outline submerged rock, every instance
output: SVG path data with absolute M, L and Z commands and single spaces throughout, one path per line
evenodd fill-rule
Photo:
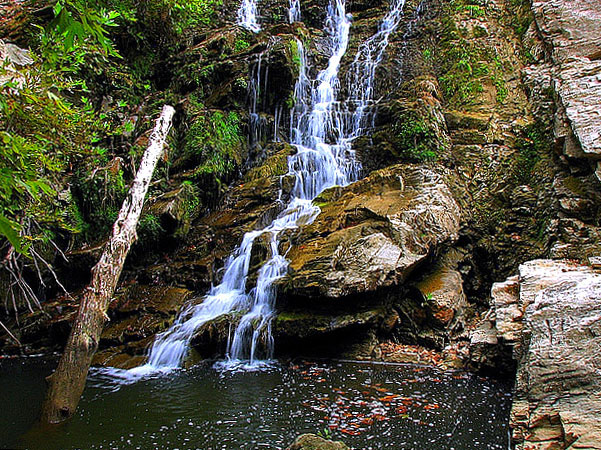
M 325 439 L 313 434 L 303 434 L 296 439 L 287 450 L 346 450 L 350 448 L 341 441 L 333 441 Z
M 321 212 L 314 222 L 301 230 L 299 234 L 291 239 L 294 245 L 288 255 L 290 262 L 290 274 L 282 283 L 290 294 L 303 297 L 341 297 L 399 284 L 405 280 L 411 271 L 442 243 L 456 239 L 459 229 L 460 211 L 441 175 L 423 166 L 411 165 L 398 165 L 372 173 L 369 177 L 344 188 L 335 187 L 325 192 L 316 199 L 315 203 L 321 208 Z

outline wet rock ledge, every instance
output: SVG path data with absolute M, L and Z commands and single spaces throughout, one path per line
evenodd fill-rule
M 601 449 L 601 272 L 595 262 L 594 267 L 579 265 L 567 260 L 533 260 L 519 266 L 519 274 L 501 283 L 495 283 L 492 288 L 493 306 L 471 338 L 472 358 L 483 363 L 493 360 L 505 351 L 510 351 L 517 364 L 516 386 L 511 415 L 512 437 L 517 450 L 534 449 Z

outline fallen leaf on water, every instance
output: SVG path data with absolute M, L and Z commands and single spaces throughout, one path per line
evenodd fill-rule
M 424 409 L 429 410 L 439 409 L 440 408 L 439 404 L 435 403 L 431 404 L 426 404 L 424 407 Z

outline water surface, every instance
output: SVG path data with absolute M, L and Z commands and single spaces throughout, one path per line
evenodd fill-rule
M 111 449 L 149 448 L 182 449 L 229 449 L 286 448 L 298 434 L 308 432 L 318 433 L 343 440 L 352 448 L 441 449 L 508 449 L 509 387 L 496 381 L 462 373 L 443 373 L 433 369 L 409 366 L 392 366 L 337 362 L 301 363 L 281 365 L 255 372 L 223 372 L 204 365 L 127 385 L 119 385 L 98 375 L 92 375 L 73 421 L 52 432 L 35 431 L 19 438 L 33 422 L 43 394 L 43 379 L 53 368 L 53 362 L 29 359 L 25 361 L 3 361 L 0 374 L 0 391 L 5 407 L 0 412 L 0 448 L 68 449 L 72 448 Z

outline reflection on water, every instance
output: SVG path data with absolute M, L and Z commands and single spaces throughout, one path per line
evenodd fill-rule
M 508 449 L 508 418 L 510 399 L 508 386 L 472 375 L 460 373 L 443 373 L 430 369 L 408 366 L 392 366 L 336 362 L 298 363 L 251 372 L 226 372 L 204 365 L 127 385 L 117 385 L 98 374 L 91 376 L 77 413 L 71 422 L 55 431 L 32 431 L 25 437 L 18 438 L 32 422 L 43 393 L 43 378 L 54 367 L 44 360 L 1 362 L 0 391 L 5 406 L 0 413 L 0 447 L 24 447 L 46 449 L 81 448 L 179 448 L 226 449 L 286 448 L 299 433 L 309 432 L 327 434 L 344 441 L 353 448 L 442 449 Z

